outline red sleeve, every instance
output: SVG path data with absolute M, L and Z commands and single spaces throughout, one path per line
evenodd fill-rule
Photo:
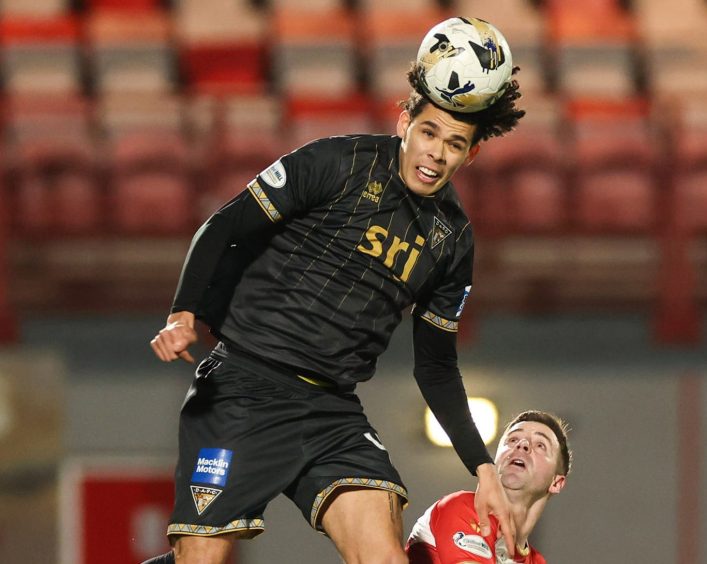
M 533 548 L 531 546 L 531 552 L 529 560 L 528 558 L 528 563 L 531 564 L 547 564 L 545 558 L 538 552 Z
M 495 557 L 488 539 L 495 538 L 497 525 L 493 519 L 491 535 L 487 538 L 481 537 L 478 517 L 474 508 L 474 494 L 470 492 L 457 492 L 442 499 L 436 506 L 431 516 L 430 527 L 435 539 L 438 556 L 441 564 L 453 564 L 463 562 L 477 562 L 487 564 L 495 564 Z

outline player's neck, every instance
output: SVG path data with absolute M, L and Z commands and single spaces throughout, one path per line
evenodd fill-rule
M 544 496 L 539 498 L 529 498 L 521 492 L 506 491 L 511 502 L 513 517 L 516 524 L 517 532 L 517 542 L 521 547 L 526 542 L 540 517 L 548 500 L 548 496 Z

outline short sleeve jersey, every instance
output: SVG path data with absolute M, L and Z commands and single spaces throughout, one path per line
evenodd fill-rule
M 257 257 L 246 266 L 232 298 L 220 334 L 251 353 L 326 377 L 340 385 L 351 385 L 372 377 L 378 356 L 385 350 L 404 310 L 415 303 L 414 313 L 443 330 L 455 332 L 471 284 L 473 259 L 472 229 L 450 182 L 431 197 L 421 197 L 411 192 L 400 179 L 398 161 L 401 138 L 383 135 L 337 136 L 315 141 L 279 159 L 256 177 L 247 187 L 275 227 L 262 241 L 249 241 L 257 250 Z
M 525 555 L 516 550 L 515 560 L 509 556 L 503 538 L 496 540 L 499 526 L 495 517 L 491 516 L 491 534 L 486 537 L 481 536 L 477 513 L 474 507 L 474 492 L 461 491 L 446 496 L 431 506 L 416 522 L 407 543 L 406 550 L 411 564 L 455 564 L 468 562 L 490 564 L 546 564 L 544 557 L 531 546 L 526 546 Z

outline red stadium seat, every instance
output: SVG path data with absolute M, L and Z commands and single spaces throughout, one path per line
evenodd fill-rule
M 313 96 L 321 98 L 342 98 L 356 94 L 359 89 L 359 63 L 355 32 L 357 22 L 351 13 L 343 9 L 331 9 L 319 8 L 299 9 L 280 5 L 275 8 L 272 17 L 273 32 L 271 69 L 273 82 L 280 93 L 295 96 Z
M 181 137 L 171 137 L 163 133 L 157 135 L 144 133 L 124 136 L 116 140 L 111 150 L 110 161 L 109 195 L 110 225 L 115 232 L 123 236 L 171 236 L 188 234 L 195 228 L 195 213 L 187 148 Z
M 111 10 L 125 10 L 131 12 L 139 11 L 158 10 L 162 8 L 164 4 L 164 0 L 84 0 L 84 2 L 90 10 L 110 9 Z
M 477 227 L 480 233 L 492 236 L 520 234 L 560 234 L 566 230 L 568 218 L 568 201 L 565 170 L 565 149 L 563 145 L 563 124 L 559 101 L 550 95 L 522 97 L 520 106 L 528 112 L 515 131 L 501 138 L 493 138 L 487 143 L 482 143 L 480 153 L 471 168 L 479 178 L 477 185 Z
M 581 233 L 653 234 L 658 226 L 661 189 L 660 153 L 656 147 L 653 126 L 648 116 L 648 105 L 641 99 L 612 103 L 600 100 L 574 100 L 569 107 L 572 132 L 571 148 L 574 161 L 572 182 L 573 216 L 573 227 Z
M 264 91 L 267 85 L 269 64 L 268 28 L 269 22 L 265 11 L 256 9 L 252 4 L 245 2 L 224 2 L 220 0 L 182 0 L 175 8 L 175 38 L 177 42 L 182 77 L 187 93 L 259 93 Z
M 27 143 L 19 147 L 15 165 L 16 183 L 16 221 L 19 233 L 31 237 L 63 237 L 81 235 L 93 235 L 102 231 L 104 204 L 103 196 L 98 179 L 98 169 L 94 154 L 90 146 L 51 143 L 47 140 Z
M 7 247 L 10 236 L 10 232 L 8 228 L 10 211 L 8 204 L 8 195 L 3 182 L 0 180 L 0 344 L 4 344 L 16 341 L 19 335 L 19 329 L 14 309 L 10 303 L 9 290 L 10 270 L 7 255 Z
M 83 90 L 80 63 L 79 23 L 73 16 L 42 17 L 20 16 L 0 18 L 0 46 L 3 52 L 2 65 L 4 88 L 6 92 L 15 93 L 49 92 L 59 94 L 77 94 Z
M 363 11 L 359 28 L 359 40 L 366 66 L 370 92 L 375 97 L 385 99 L 408 97 L 409 89 L 406 74 L 415 58 L 421 41 L 431 26 L 449 17 L 449 13 L 433 6 L 425 10 L 412 10 L 408 8 L 389 6 L 385 3 L 378 3 L 377 8 Z
M 47 96 L 16 96 L 6 99 L 6 153 L 14 188 L 16 207 L 14 217 L 18 231 L 28 236 L 91 234 L 100 231 L 103 209 L 102 195 L 97 176 L 98 168 L 95 140 L 92 134 L 92 106 L 84 99 L 77 97 Z
M 284 118 L 288 142 L 293 147 L 300 146 L 317 138 L 360 133 L 371 133 L 375 128 L 375 122 L 371 104 L 369 99 L 362 95 L 341 99 L 327 99 L 303 97 L 287 99 L 285 103 L 285 114 Z

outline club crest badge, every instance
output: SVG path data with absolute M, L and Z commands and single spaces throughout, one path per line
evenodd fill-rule
M 204 487 L 191 485 L 190 487 L 194 503 L 198 514 L 201 515 L 222 492 L 222 490 L 214 488 Z
M 434 248 L 447 238 L 452 232 L 450 228 L 446 225 L 436 216 L 434 219 L 434 225 L 432 231 L 431 243 L 431 247 Z

